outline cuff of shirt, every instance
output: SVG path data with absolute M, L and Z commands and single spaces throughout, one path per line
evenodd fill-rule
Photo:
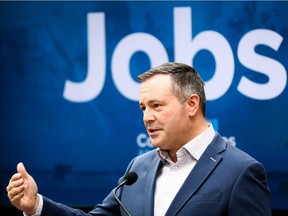
M 38 205 L 36 209 L 36 213 L 32 215 L 28 215 L 27 213 L 23 212 L 23 215 L 26 216 L 40 216 L 42 212 L 43 204 L 43 199 L 42 195 L 38 194 L 36 195 L 39 197 L 39 201 Z

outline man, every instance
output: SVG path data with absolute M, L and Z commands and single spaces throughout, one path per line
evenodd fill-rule
M 133 171 L 138 174 L 138 179 L 132 186 L 124 186 L 118 191 L 120 199 L 131 215 L 147 216 L 180 215 L 184 216 L 193 215 L 209 216 L 214 215 L 231 215 L 235 216 L 242 215 L 248 216 L 253 215 L 271 215 L 270 202 L 270 195 L 264 167 L 249 155 L 230 145 L 213 129 L 213 125 L 205 120 L 206 99 L 204 91 L 204 83 L 196 71 L 190 66 L 179 63 L 167 63 L 157 67 L 153 68 L 145 72 L 138 77 L 141 82 L 139 105 L 143 113 L 143 121 L 153 145 L 157 148 L 147 153 L 134 158 L 127 167 L 126 173 Z M 98 205 L 88 214 L 53 201 L 38 194 L 36 184 L 32 177 L 27 173 L 22 163 L 17 166 L 18 173 L 13 175 L 6 189 L 11 203 L 19 209 L 31 215 L 71 215 L 126 215 L 113 196 L 114 190 Z

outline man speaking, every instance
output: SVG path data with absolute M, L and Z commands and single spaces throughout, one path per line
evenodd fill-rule
M 39 215 L 46 216 L 99 215 L 168 216 L 176 215 L 181 216 L 221 216 L 225 215 L 236 216 L 271 216 L 270 195 L 264 167 L 252 157 L 233 146 L 228 144 L 205 118 L 206 100 L 204 89 L 204 82 L 193 68 L 185 64 L 179 63 L 166 63 L 149 70 L 138 76 L 141 83 L 139 104 L 143 114 L 143 121 L 152 144 L 156 148 L 142 155 L 135 157 L 128 166 L 124 177 L 120 178 L 118 187 L 111 191 L 101 204 L 96 205 L 92 211 L 88 213 L 57 203 L 38 193 L 37 185 L 32 177 L 28 173 L 21 162 L 17 167 L 17 173 L 12 176 L 6 190 L 11 203 L 27 215 Z M 135 173 L 132 177 L 127 173 Z M 126 182 L 133 183 L 125 186 Z

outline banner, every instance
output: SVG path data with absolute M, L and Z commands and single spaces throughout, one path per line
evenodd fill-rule
M 1 204 L 8 205 L 9 201 L 5 193 L 5 189 L 12 174 L 16 172 L 16 164 L 21 161 L 25 164 L 28 171 L 36 180 L 40 193 L 59 202 L 75 206 L 93 206 L 100 202 L 117 184 L 118 178 L 122 176 L 130 160 L 136 156 L 145 153 L 153 148 L 143 125 L 142 116 L 138 101 L 140 83 L 136 80 L 137 75 L 150 68 L 169 61 L 183 62 L 192 65 L 200 74 L 206 83 L 207 103 L 207 120 L 211 121 L 218 132 L 227 139 L 228 143 L 236 146 L 252 156 L 264 165 L 268 176 L 273 209 L 287 209 L 288 191 L 288 135 L 287 131 L 288 109 L 287 66 L 288 34 L 287 19 L 288 3 L 284 1 L 150 1 L 51 1 L 11 2 L 0 2 L 0 83 L 1 93 L 0 150 Z

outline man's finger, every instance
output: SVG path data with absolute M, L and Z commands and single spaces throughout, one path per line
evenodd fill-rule
M 18 162 L 17 169 L 18 173 L 20 173 L 22 177 L 22 178 L 26 178 L 28 175 L 28 174 L 23 163 L 21 161 L 19 164 Z

